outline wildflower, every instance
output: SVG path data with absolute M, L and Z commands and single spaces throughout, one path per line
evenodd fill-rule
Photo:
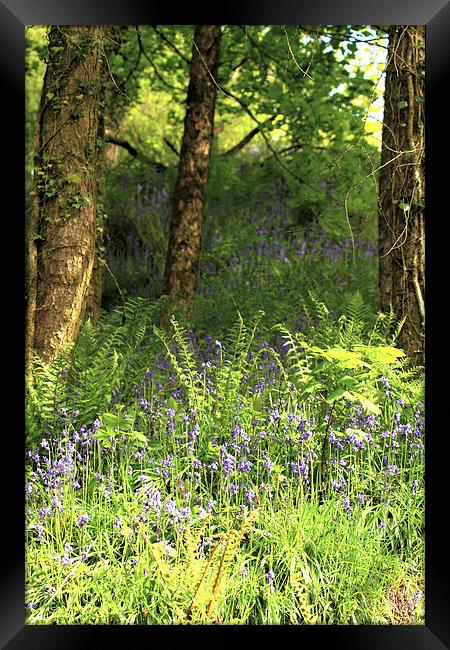
M 36 531 L 38 538 L 39 542 L 42 542 L 44 535 L 45 530 L 43 525 L 36 523 L 33 526 Z
M 52 509 L 48 507 L 41 507 L 38 512 L 38 515 L 41 519 L 52 514 Z
M 388 465 L 386 470 L 388 474 L 393 475 L 397 475 L 399 474 L 399 470 L 397 466 L 395 465 Z
M 271 570 L 266 574 L 265 579 L 267 584 L 269 584 L 274 580 L 275 576 L 274 572 Z
M 55 496 L 54 495 L 51 499 L 52 505 L 53 503 L 54 508 L 61 512 L 63 509 L 63 507 L 61 503 L 57 497 Z
M 418 606 L 422 598 L 424 592 L 422 590 L 418 590 L 412 597 L 412 601 L 409 605 L 409 610 L 411 615 Z
M 275 407 L 273 411 L 270 414 L 269 418 L 269 422 L 271 425 L 275 424 L 275 422 L 281 419 L 281 416 L 277 408 Z
M 274 589 L 272 583 L 275 578 L 275 575 L 273 571 L 271 569 L 265 576 L 266 585 L 267 583 L 270 587 L 270 593 L 273 593 Z
M 343 488 L 339 482 L 337 480 L 333 479 L 332 483 L 332 487 L 337 493 L 341 492 Z
M 188 438 L 189 442 L 195 442 L 198 437 L 199 433 L 199 425 L 196 423 L 193 428 L 188 431 Z
M 186 519 L 191 519 L 192 516 L 191 509 L 189 506 L 184 506 L 180 508 L 179 511 L 180 516 Z
M 85 514 L 78 517 L 78 524 L 80 527 L 81 528 L 88 522 L 89 518 L 87 514 Z
M 347 514 L 349 516 L 351 516 L 353 511 L 352 510 L 350 506 L 350 502 L 348 497 L 344 497 L 342 501 L 342 506 L 344 510 Z
M 414 480 L 410 483 L 410 488 L 413 495 L 417 494 L 416 493 L 416 490 L 418 486 L 418 479 Z
M 245 491 L 244 495 L 247 501 L 252 504 L 253 503 L 254 503 L 256 495 L 253 489 L 252 490 L 251 488 L 246 491 Z
M 251 469 L 252 466 L 250 462 L 246 459 L 242 461 L 237 465 L 238 472 L 239 471 L 245 473 L 249 473 Z
M 300 457 L 300 465 L 299 463 L 300 474 L 305 478 L 309 477 L 308 476 L 309 470 L 308 465 L 306 459 L 302 457 L 301 459 Z
M 235 460 L 233 456 L 227 455 L 223 460 L 222 462 L 223 472 L 226 476 L 230 475 L 234 470 L 235 466 Z
M 384 377 L 382 377 L 381 376 L 380 381 L 385 389 L 385 393 L 387 397 L 388 396 L 390 395 L 390 390 L 389 392 L 390 385 L 388 379 Z
M 162 542 L 165 548 L 166 552 L 167 555 L 169 556 L 173 550 L 174 547 L 172 543 L 168 540 L 162 540 Z
M 209 499 L 207 503 L 206 509 L 208 513 L 214 512 L 213 511 L 213 509 L 217 502 L 216 500 L 210 499 Z

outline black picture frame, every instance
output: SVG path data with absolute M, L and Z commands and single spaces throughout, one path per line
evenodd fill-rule
M 426 605 L 424 626 L 305 626 L 287 629 L 298 644 L 330 642 L 333 648 L 432 650 L 450 649 L 450 587 L 448 553 L 450 547 L 445 530 L 449 435 L 441 423 L 439 413 L 445 413 L 445 373 L 441 377 L 440 368 L 445 366 L 445 310 L 445 279 L 436 265 L 446 259 L 444 228 L 447 209 L 448 163 L 438 155 L 444 148 L 449 106 L 444 97 L 450 58 L 450 6 L 446 0 L 284 0 L 270 3 L 265 0 L 248 0 L 210 8 L 187 3 L 182 7 L 132 0 L 0 0 L 0 55 L 4 112 L 2 141 L 4 145 L 2 156 L 7 165 L 2 204 L 13 206 L 4 211 L 3 234 L 4 240 L 3 253 L 12 255 L 4 269 L 2 322 L 4 326 L 3 346 L 12 352 L 12 362 L 4 362 L 3 375 L 8 380 L 4 390 L 3 464 L 0 474 L 3 482 L 2 536 L 7 548 L 3 555 L 0 597 L 0 645 L 9 650 L 24 648 L 89 648 L 112 642 L 162 641 L 169 646 L 179 639 L 187 643 L 192 635 L 209 636 L 215 641 L 231 642 L 233 636 L 244 634 L 254 643 L 286 632 L 273 626 L 251 629 L 233 626 L 156 626 L 25 626 L 24 563 L 24 487 L 23 398 L 24 394 L 23 329 L 24 266 L 16 252 L 24 249 L 23 201 L 24 103 L 24 25 L 79 24 L 191 24 L 199 21 L 231 24 L 426 24 L 426 85 L 427 279 L 426 405 L 427 411 L 426 494 Z M 17 406 L 12 407 L 14 394 Z

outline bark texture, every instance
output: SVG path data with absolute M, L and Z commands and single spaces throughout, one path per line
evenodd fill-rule
M 100 107 L 99 114 L 97 138 L 98 149 L 95 164 L 95 178 L 96 182 L 95 203 L 96 212 L 95 217 L 95 242 L 94 259 L 91 279 L 86 300 L 86 305 L 83 320 L 89 318 L 94 321 L 98 321 L 100 317 L 102 294 L 102 278 L 104 251 L 105 201 L 105 167 L 106 159 L 104 143 L 105 142 L 104 107 L 104 89 L 102 84 L 100 88 L 99 97 L 99 103 Z
M 35 177 L 33 208 L 28 237 L 26 349 L 28 355 L 33 349 L 43 360 L 50 361 L 77 336 L 83 317 L 94 264 L 97 229 L 98 162 L 102 145 L 100 111 L 104 27 L 94 26 L 52 26 L 49 33 L 48 59 L 36 128 L 34 173 Z
M 384 117 L 379 185 L 379 285 L 380 309 L 387 313 L 391 306 L 397 319 L 405 321 L 398 338 L 398 344 L 406 351 L 413 365 L 424 365 L 425 308 L 425 245 L 424 222 L 425 179 L 424 168 L 424 96 L 425 26 L 395 26 L 389 29 L 389 46 L 386 76 Z
M 188 309 L 192 306 L 197 285 L 202 223 L 214 127 L 214 115 L 217 87 L 216 82 L 220 51 L 221 27 L 217 25 L 201 25 L 195 27 L 193 52 L 192 56 L 182 143 L 174 199 L 165 269 L 165 291 L 172 305 Z

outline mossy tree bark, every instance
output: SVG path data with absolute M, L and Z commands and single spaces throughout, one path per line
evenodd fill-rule
M 83 318 L 94 265 L 97 230 L 97 212 L 99 156 L 102 149 L 101 124 L 102 68 L 103 64 L 105 28 L 96 26 L 51 26 L 49 34 L 48 60 L 36 126 L 34 171 L 35 179 L 32 216 L 28 232 L 26 345 L 27 363 L 33 350 L 45 361 L 50 361 L 76 338 Z
M 425 246 L 424 225 L 424 194 L 425 186 L 424 163 L 424 94 L 425 26 L 395 26 L 389 29 L 389 46 L 386 76 L 384 117 L 379 185 L 379 285 L 380 307 L 383 312 L 389 312 L 391 306 L 397 320 L 405 320 L 398 339 L 398 345 L 405 350 L 413 365 L 424 365 L 424 353 L 425 311 L 424 306 L 425 280 L 424 275 Z
M 102 292 L 102 276 L 104 253 L 104 247 L 105 205 L 105 167 L 106 159 L 104 147 L 105 137 L 104 109 L 105 101 L 104 86 L 101 84 L 99 92 L 99 114 L 97 140 L 98 148 L 96 159 L 95 177 L 96 181 L 95 204 L 96 211 L 95 220 L 95 240 L 94 259 L 91 279 L 86 300 L 85 312 L 83 319 L 89 318 L 94 321 L 100 320 Z M 104 72 L 102 69 L 102 78 Z
M 170 228 L 165 270 L 165 292 L 168 296 L 172 307 L 191 308 L 194 300 L 198 279 L 198 269 L 201 241 L 202 223 L 214 127 L 214 116 L 217 87 L 217 73 L 220 51 L 221 27 L 217 25 L 201 25 L 195 27 L 193 49 L 184 123 L 184 128 Z

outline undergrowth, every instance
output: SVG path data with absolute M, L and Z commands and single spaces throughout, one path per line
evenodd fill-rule
M 346 312 L 337 317 L 311 291 L 307 323 L 295 331 L 284 324 L 271 324 L 262 310 L 246 320 L 240 313 L 224 339 L 198 335 L 175 318 L 164 329 L 157 323 L 164 303 L 135 298 L 106 316 L 99 327 L 87 322 L 73 348 L 53 365 L 35 361 L 35 389 L 27 404 L 27 622 L 34 624 L 218 624 L 350 624 L 423 623 L 423 383 L 407 369 L 403 352 L 396 347 L 393 323 L 381 315 L 364 322 L 364 303 L 357 294 L 348 302 Z

